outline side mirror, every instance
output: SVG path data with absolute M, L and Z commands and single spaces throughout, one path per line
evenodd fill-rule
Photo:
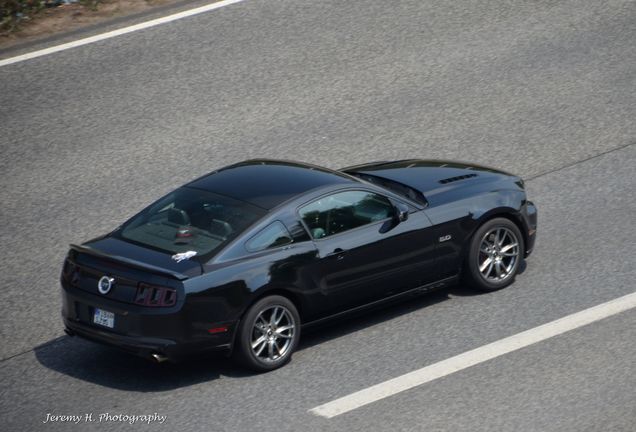
M 379 231 L 381 233 L 385 233 L 389 231 L 395 227 L 402 222 L 406 221 L 409 216 L 409 207 L 403 203 L 391 200 L 393 207 L 393 214 L 392 218 L 386 221 L 381 227 Z
M 395 213 L 394 217 L 395 217 L 397 223 L 403 222 L 407 220 L 409 215 L 409 207 L 403 203 L 397 202 L 395 204 L 394 202 Z

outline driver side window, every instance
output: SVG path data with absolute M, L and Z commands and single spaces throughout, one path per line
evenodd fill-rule
M 375 222 L 380 221 L 392 216 L 394 211 L 392 204 L 386 197 L 371 192 L 361 191 L 346 191 L 323 197 L 302 207 L 299 212 L 301 217 L 309 229 L 312 238 L 317 239 L 323 238 Z

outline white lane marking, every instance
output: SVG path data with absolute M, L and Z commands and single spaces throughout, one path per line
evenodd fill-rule
M 445 376 L 550 338 L 597 321 L 636 307 L 636 292 L 570 315 L 466 352 L 450 358 L 375 385 L 308 410 L 313 414 L 327 418 L 331 418 L 371 403 Z
M 155 19 L 119 29 L 62 44 L 9 58 L 0 61 L 0 67 L 58 52 L 122 35 L 156 26 L 177 20 L 217 9 L 226 6 L 244 1 L 245 0 L 223 0 L 214 3 Z

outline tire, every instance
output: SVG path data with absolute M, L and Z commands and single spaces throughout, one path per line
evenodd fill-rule
M 246 367 L 258 372 L 264 372 L 274 370 L 288 363 L 298 344 L 300 336 L 300 317 L 296 308 L 292 302 L 284 296 L 272 295 L 261 299 L 251 306 L 245 314 L 239 326 L 236 344 L 236 348 L 234 352 L 236 359 Z
M 524 239 L 517 225 L 505 218 L 495 218 L 487 221 L 478 228 L 471 239 L 467 259 L 465 271 L 467 281 L 472 287 L 481 291 L 493 291 L 501 289 L 513 283 L 522 262 L 525 250 Z

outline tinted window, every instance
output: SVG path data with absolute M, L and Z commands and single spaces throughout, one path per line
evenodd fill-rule
M 246 244 L 246 248 L 251 252 L 259 251 L 284 245 L 292 242 L 292 238 L 288 231 L 282 223 L 278 221 L 275 221 L 267 227 L 262 230 L 248 241 Z
M 241 233 L 265 214 L 264 210 L 244 202 L 198 189 L 183 187 L 171 193 L 129 220 L 115 235 L 123 239 L 173 254 L 188 251 L 196 251 L 198 256 L 207 255 L 218 250 Z
M 322 238 L 388 218 L 393 214 L 393 207 L 387 198 L 373 193 L 361 191 L 347 191 L 324 197 L 305 206 L 300 209 L 300 214 L 314 239 Z

